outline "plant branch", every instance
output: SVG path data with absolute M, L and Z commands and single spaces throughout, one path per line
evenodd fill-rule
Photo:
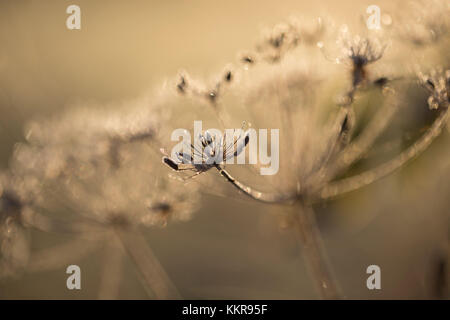
M 299 242 L 302 248 L 302 252 L 306 261 L 307 266 L 317 289 L 322 299 L 339 299 L 340 295 L 336 279 L 333 276 L 319 230 L 315 218 L 315 214 L 311 206 L 300 204 L 298 212 L 294 213 L 295 220 L 295 225 Z
M 368 126 L 353 143 L 349 144 L 346 148 L 341 151 L 331 167 L 324 175 L 324 180 L 328 181 L 362 157 L 362 156 L 373 144 L 389 123 L 398 109 L 396 104 L 389 100 L 382 109 L 378 111 L 373 120 L 368 125 Z
M 181 296 L 155 255 L 142 235 L 137 229 L 129 229 L 119 225 L 115 230 L 125 250 L 133 261 L 142 277 L 145 284 L 146 289 L 149 289 L 156 299 L 160 300 L 167 299 L 181 299 Z
M 439 136 L 449 117 L 449 109 L 447 108 L 439 115 L 428 130 L 417 141 L 395 158 L 371 170 L 355 176 L 330 183 L 323 188 L 320 193 L 320 198 L 325 199 L 333 197 L 349 192 L 353 191 L 370 184 L 392 173 L 417 156 L 426 150 L 437 137 Z

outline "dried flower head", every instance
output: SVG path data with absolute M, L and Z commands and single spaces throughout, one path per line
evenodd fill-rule
M 347 32 L 343 32 L 339 40 L 342 52 L 341 56 L 336 58 L 336 63 L 342 63 L 351 64 L 352 68 L 352 84 L 355 88 L 357 86 L 367 79 L 367 75 L 366 66 L 379 60 L 383 55 L 386 46 L 381 45 L 379 41 L 373 38 L 369 39 L 358 36 L 350 37 Z
M 180 94 L 187 95 L 193 97 L 198 98 L 211 104 L 215 107 L 226 85 L 228 85 L 232 82 L 234 78 L 234 74 L 231 67 L 227 66 L 225 70 L 219 75 L 221 76 L 216 78 L 212 85 L 207 86 L 198 82 L 194 80 L 185 72 L 180 72 L 176 86 L 177 90 Z
M 261 39 L 256 47 L 258 54 L 265 60 L 269 62 L 275 62 L 279 61 L 282 56 L 288 51 L 296 47 L 300 41 L 300 36 L 298 27 L 292 23 L 283 23 L 277 25 L 271 29 L 266 29 Z
M 165 164 L 175 171 L 189 171 L 194 172 L 194 176 L 200 174 L 220 165 L 240 155 L 250 141 L 250 135 L 249 131 L 245 132 L 241 130 L 238 132 L 234 132 L 231 143 L 227 138 L 226 133 L 223 136 L 219 133 L 206 130 L 204 133 L 200 134 L 197 141 L 200 143 L 186 145 L 185 148 L 190 152 L 185 152 L 181 150 L 176 152 L 176 158 L 174 159 L 168 156 L 166 152 L 162 150 L 165 155 L 162 160 L 164 164 Z M 187 177 L 191 178 L 192 176 Z

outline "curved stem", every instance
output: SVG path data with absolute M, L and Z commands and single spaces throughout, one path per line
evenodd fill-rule
M 386 127 L 398 109 L 396 104 L 388 101 L 385 107 L 377 113 L 373 120 L 369 124 L 368 126 L 354 142 L 350 144 L 340 152 L 333 165 L 323 176 L 323 181 L 328 181 L 335 176 L 358 160 L 373 144 Z
M 321 190 L 319 198 L 325 199 L 337 196 L 344 193 L 350 192 L 370 184 L 388 175 L 401 167 L 406 163 L 426 150 L 437 137 L 439 136 L 449 117 L 449 108 L 446 108 L 436 119 L 432 125 L 422 137 L 407 149 L 395 158 L 373 169 L 358 175 L 331 183 L 330 183 Z
M 301 204 L 299 212 L 294 214 L 295 226 L 298 232 L 298 240 L 302 247 L 302 252 L 304 256 L 310 273 L 315 283 L 315 285 L 322 299 L 339 299 L 340 295 L 337 282 L 333 276 L 319 230 L 315 218 L 315 214 L 311 206 Z
M 248 196 L 256 200 L 267 203 L 283 203 L 291 201 L 295 198 L 296 194 L 282 194 L 266 193 L 255 190 L 249 186 L 245 185 L 237 180 L 232 176 L 224 169 L 220 165 L 216 164 L 215 166 L 221 175 L 226 178 L 228 182 L 229 182 L 235 187 L 242 192 Z
M 134 262 L 146 285 L 146 289 L 150 290 L 156 299 L 182 299 L 176 288 L 146 241 L 137 229 L 130 230 L 125 227 L 117 226 L 115 230 L 125 250 L 133 261 Z
M 323 246 L 319 230 L 316 223 L 314 213 L 311 207 L 301 204 L 299 213 L 295 215 L 295 225 L 304 256 L 314 281 L 322 299 L 338 299 L 340 295 L 338 289 L 336 282 L 333 278 L 329 267 L 325 250 Z M 263 193 L 252 189 L 236 180 L 226 171 L 218 165 L 216 165 L 217 170 L 234 186 L 248 196 L 256 200 L 267 203 L 282 203 L 292 201 L 297 195 Z

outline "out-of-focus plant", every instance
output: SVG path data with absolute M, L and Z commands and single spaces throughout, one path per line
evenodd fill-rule
M 105 267 L 99 297 L 112 299 L 118 290 L 110 283 L 120 279 L 121 252 L 126 252 L 135 264 L 151 296 L 158 298 L 179 298 L 179 293 L 140 233 L 140 227 L 163 227 L 171 220 L 178 221 L 188 220 L 196 207 L 197 197 L 196 187 L 181 189 L 174 186 L 175 181 L 161 173 L 158 152 L 159 138 L 162 133 L 160 125 L 164 119 L 160 109 L 147 102 L 131 111 L 109 112 L 78 110 L 50 120 L 32 122 L 27 129 L 26 142 L 16 146 L 10 172 L 4 174 L 0 188 L 2 217 L 1 234 L 2 261 L 1 270 L 4 275 L 20 271 L 41 271 L 68 265 L 75 257 L 79 258 L 103 246 L 107 248 L 105 258 Z M 30 252 L 25 230 L 29 227 L 47 232 L 68 233 L 75 235 L 72 242 L 38 252 Z
M 239 55 L 239 64 L 227 66 L 210 84 L 202 84 L 183 71 L 171 88 L 164 89 L 162 95 L 111 112 L 81 109 L 45 120 L 37 120 L 27 126 L 25 142 L 17 144 L 8 170 L 0 174 L 0 278 L 66 266 L 75 256 L 80 258 L 102 247 L 106 248 L 103 274 L 99 294 L 101 298 L 116 298 L 123 252 L 131 258 L 151 296 L 157 298 L 180 298 L 178 291 L 141 234 L 140 229 L 165 226 L 169 221 L 187 221 L 198 206 L 200 189 L 195 181 L 206 172 L 216 171 L 241 193 L 257 201 L 280 206 L 294 230 L 321 298 L 340 298 L 342 294 L 329 262 L 315 218 L 314 206 L 363 187 L 392 173 L 426 150 L 449 122 L 449 106 L 450 74 L 447 57 L 427 60 L 431 53 L 447 52 L 449 43 L 448 27 L 449 3 L 444 0 L 435 2 L 432 8 L 394 17 L 387 32 L 359 30 L 360 35 L 352 35 L 346 25 L 338 29 L 329 21 L 322 18 L 306 24 L 304 20 L 291 20 L 266 30 L 253 49 Z M 201 105 L 199 117 L 207 117 L 226 129 L 246 121 L 248 126 L 280 129 L 280 172 L 272 176 L 261 176 L 254 172 L 262 164 L 235 166 L 236 175 L 221 163 L 207 163 L 186 165 L 182 162 L 203 151 L 193 148 L 192 154 L 179 154 L 176 159 L 164 154 L 163 162 L 178 173 L 169 176 L 161 163 L 160 147 L 168 147 L 171 126 L 183 123 L 189 104 Z M 394 119 L 413 111 L 408 99 L 409 91 L 423 88 L 424 104 L 428 103 L 433 121 L 406 148 L 392 158 L 368 170 L 358 171 L 357 167 L 386 135 Z M 72 235 L 73 240 L 55 247 L 35 251 L 30 249 L 30 229 Z M 245 134 L 236 140 L 236 152 L 206 131 L 202 136 L 203 147 L 226 148 L 223 161 L 245 152 L 250 138 Z M 368 110 L 361 101 L 371 101 L 376 110 Z M 184 105 L 172 104 L 174 97 Z
M 450 12 L 449 4 L 443 1 L 435 4 L 440 8 L 423 12 L 421 18 L 410 22 L 425 31 L 420 34 L 410 28 L 394 27 L 392 34 L 369 31 L 359 35 L 351 35 L 347 26 L 342 26 L 338 35 L 322 27 L 313 35 L 303 35 L 299 27 L 291 22 L 279 25 L 266 33 L 253 52 L 241 55 L 242 68 L 235 67 L 233 73 L 227 73 L 228 90 L 215 90 L 209 103 L 219 118 L 219 123 L 223 124 L 225 118 L 228 125 L 244 120 L 262 128 L 279 128 L 281 133 L 280 156 L 280 172 L 274 176 L 258 177 L 256 173 L 245 176 L 251 183 L 244 183 L 244 179 L 238 179 L 225 169 L 225 158 L 208 168 L 215 167 L 222 176 L 242 193 L 259 202 L 284 205 L 291 214 L 292 224 L 296 230 L 313 278 L 321 298 L 337 298 L 341 296 L 340 289 L 329 265 L 312 206 L 366 186 L 392 173 L 423 152 L 439 135 L 448 122 L 450 71 L 431 71 L 431 77 L 416 72 L 422 61 L 413 55 L 409 58 L 404 56 L 405 49 L 396 53 L 396 45 L 403 45 L 416 52 L 433 49 L 437 53 L 448 45 L 448 30 L 446 17 Z M 407 97 L 409 89 L 420 86 L 428 90 L 428 103 L 433 112 L 434 120 L 422 134 L 405 149 L 391 159 L 363 172 L 353 173 L 354 165 L 361 161 L 390 128 L 389 126 L 398 114 L 411 112 Z M 378 106 L 374 114 L 366 121 L 358 120 L 356 114 L 360 113 L 359 99 L 372 99 Z M 177 84 L 180 94 L 203 92 L 184 72 Z M 184 155 L 177 158 L 164 157 L 163 162 L 182 175 L 186 170 L 180 162 L 190 156 Z M 341 97 L 336 99 L 336 82 L 343 82 L 347 78 L 350 84 Z M 206 93 L 189 95 L 194 98 L 207 97 Z M 344 71 L 334 68 L 332 63 L 344 66 Z M 314 50 L 310 44 L 316 42 L 319 49 Z M 231 82 L 235 78 L 239 79 L 234 86 Z M 398 63 L 403 66 L 399 72 Z

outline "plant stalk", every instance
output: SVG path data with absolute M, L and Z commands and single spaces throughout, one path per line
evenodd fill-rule
M 137 229 L 132 229 L 125 227 L 118 226 L 115 229 L 118 236 L 125 250 L 133 261 L 138 270 L 141 275 L 146 287 L 158 300 L 177 299 L 182 299 L 178 291 L 166 272 L 142 235 Z
M 299 232 L 296 232 L 307 266 L 319 294 L 322 299 L 339 299 L 341 297 L 336 279 L 334 277 L 328 261 L 327 255 L 322 240 L 315 218 L 315 214 L 312 207 L 300 203 L 298 212 L 294 213 L 295 228 Z

